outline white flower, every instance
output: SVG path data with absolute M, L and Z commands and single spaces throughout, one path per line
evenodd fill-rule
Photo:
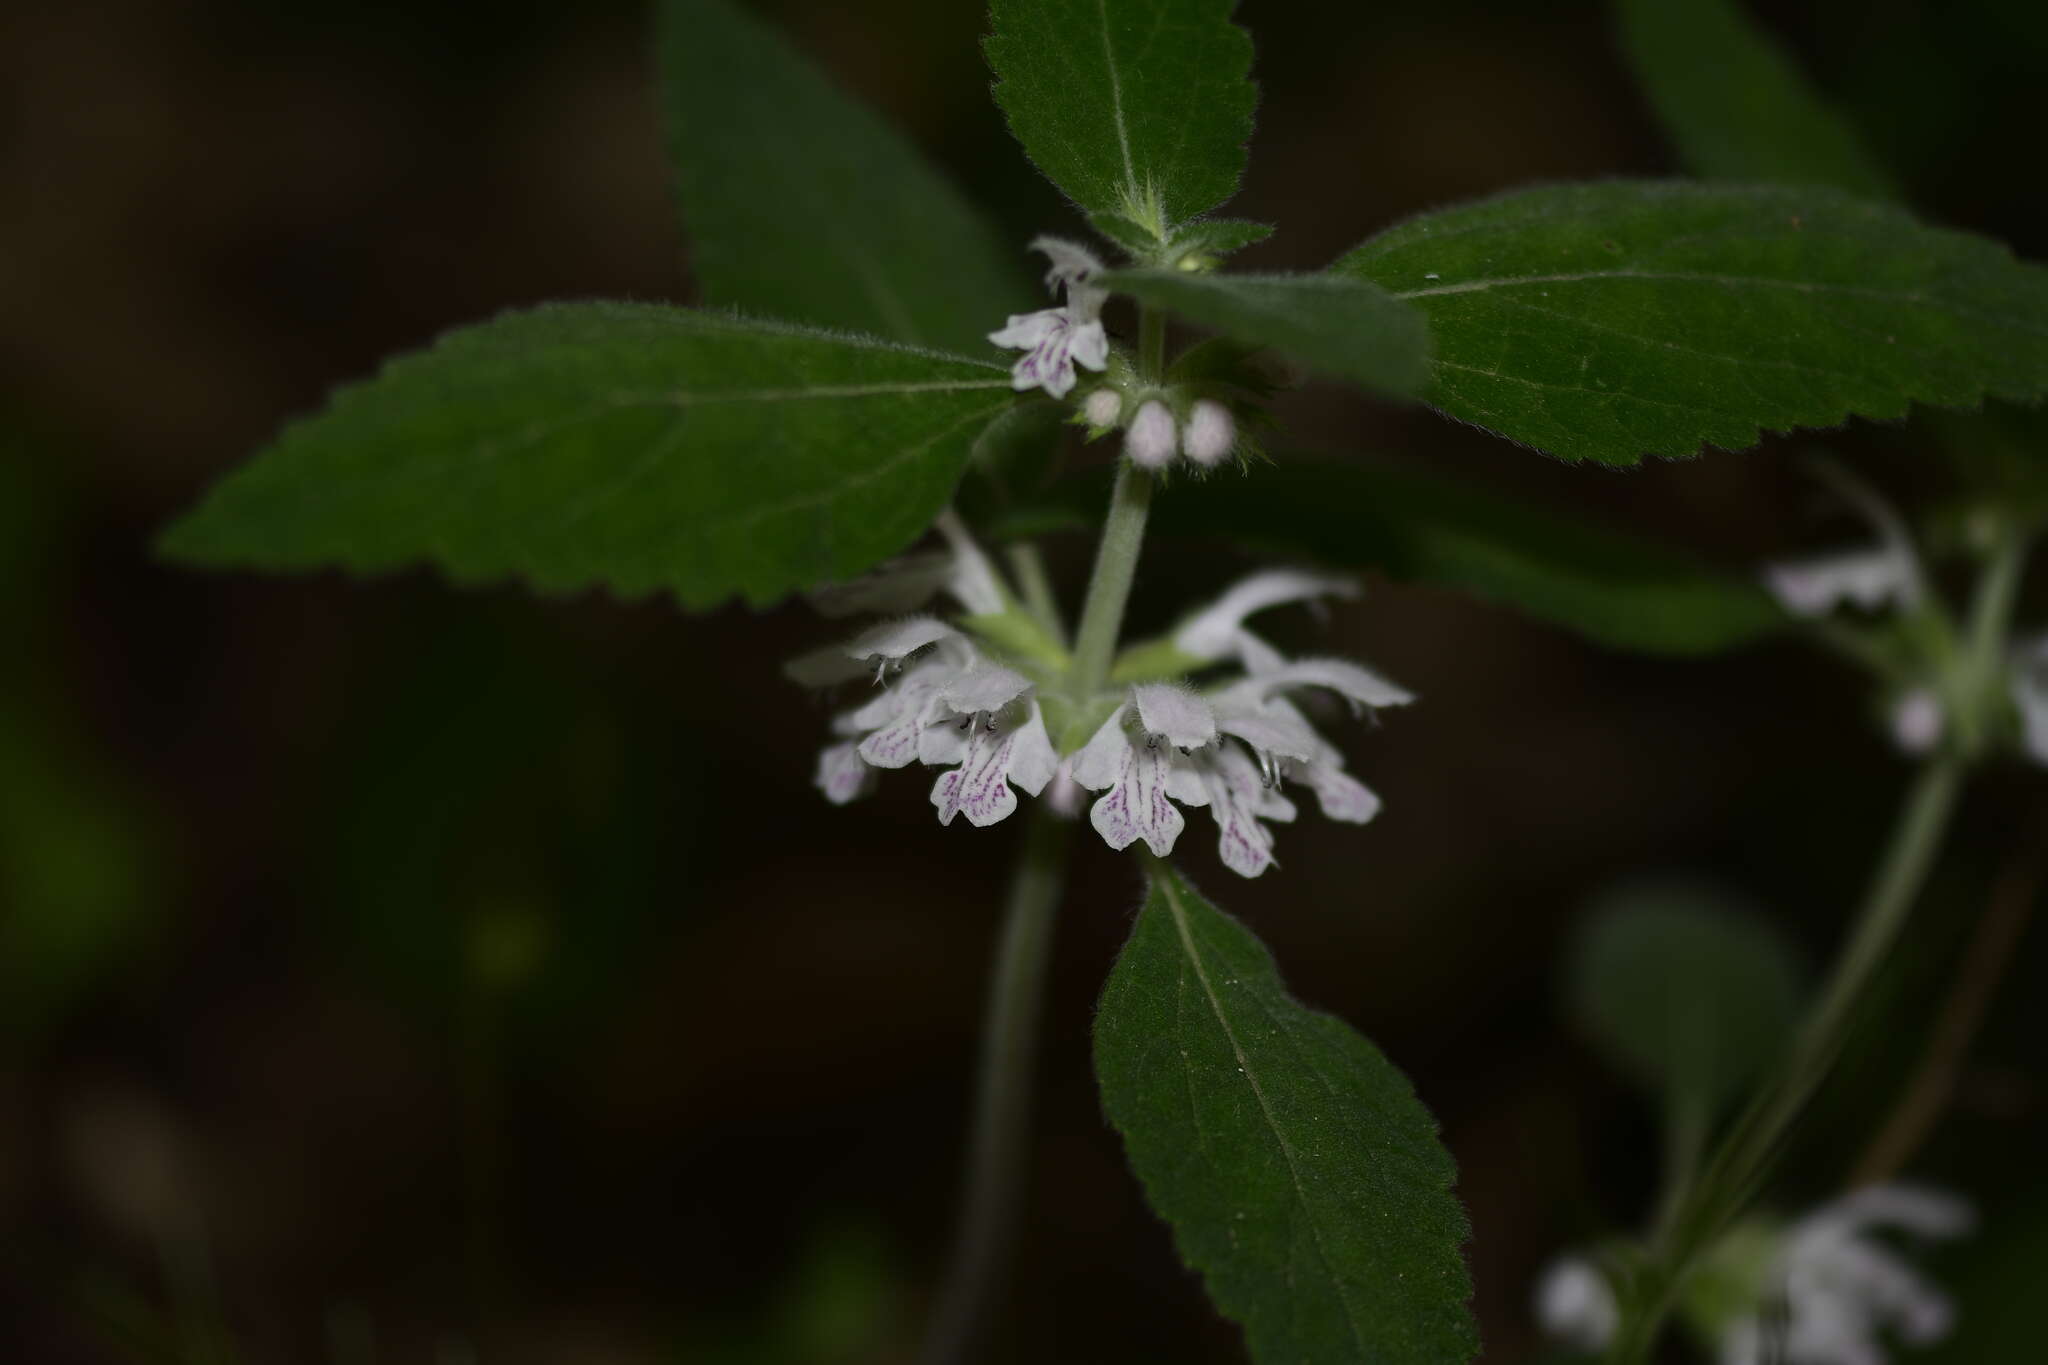
M 1905 1185 L 1867 1186 L 1776 1232 L 1748 1222 L 1733 1229 L 1703 1258 L 1701 1275 L 1718 1260 L 1728 1273 L 1718 1277 L 1715 1308 L 1693 1307 L 1694 1321 L 1717 1343 L 1719 1365 L 1887 1365 L 1883 1335 L 1890 1331 L 1907 1344 L 1926 1345 L 1946 1334 L 1953 1320 L 1952 1302 L 1896 1252 L 1869 1234 L 1886 1227 L 1923 1239 L 1953 1238 L 1969 1231 L 1974 1218 L 1967 1204 L 1947 1194 Z M 1615 1295 L 1605 1276 L 1584 1258 L 1565 1257 L 1552 1264 L 1537 1284 L 1536 1313 L 1546 1331 L 1582 1350 L 1597 1351 L 1610 1345 L 1620 1324 Z M 1742 1306 L 1730 1316 L 1717 1303 L 1722 1292 L 1739 1293 Z
M 1183 448 L 1186 455 L 1198 465 L 1211 466 L 1228 456 L 1235 447 L 1236 435 L 1234 418 L 1227 406 L 1213 399 L 1200 399 L 1193 404 L 1183 438 Z
M 2037 638 L 2017 651 L 2010 675 L 2010 693 L 2022 720 L 2022 738 L 2025 751 L 2036 761 L 2048 766 L 2048 634 Z
M 1070 774 L 1081 787 L 1108 792 L 1091 807 L 1091 823 L 1111 848 L 1119 851 L 1142 838 L 1155 855 L 1169 855 L 1185 823 L 1173 802 L 1196 806 L 1206 802 L 1206 794 L 1189 765 L 1174 763 L 1175 751 L 1152 734 L 1135 743 L 1125 727 L 1131 706 L 1118 707 L 1074 758 Z
M 1951 1196 L 1909 1185 L 1865 1187 L 1807 1216 L 1789 1229 L 1767 1276 L 1765 1293 L 1783 1299 L 1783 1322 L 1766 1311 L 1730 1323 L 1721 1341 L 1721 1365 L 1885 1365 L 1882 1333 L 1889 1329 L 1909 1344 L 1926 1345 L 1946 1335 L 1954 1316 L 1949 1298 L 1870 1232 L 1887 1226 L 1923 1239 L 1953 1238 L 1967 1232 L 1974 1222 L 1969 1205 Z
M 1909 610 L 1918 606 L 1925 593 L 1920 564 L 1904 522 L 1879 494 L 1843 471 L 1824 465 L 1821 472 L 1870 524 L 1876 535 L 1875 543 L 1825 555 L 1768 565 L 1762 574 L 1766 585 L 1789 614 L 1807 618 L 1823 616 L 1844 601 L 1851 601 L 1866 610 L 1876 610 L 1890 603 Z
M 1614 1292 L 1604 1276 L 1590 1262 L 1581 1257 L 1567 1256 L 1552 1262 L 1539 1279 L 1535 1297 L 1536 1316 L 1543 1331 L 1575 1348 L 1587 1352 L 1602 1351 L 1611 1343 L 1619 1326 L 1619 1309 Z
M 1045 278 L 1049 287 L 1065 290 L 1064 306 L 1008 317 L 1005 327 L 987 336 L 996 346 L 1027 351 L 1012 369 L 1013 388 L 1019 391 L 1041 386 L 1053 399 L 1063 398 L 1075 385 L 1075 362 L 1098 373 L 1107 367 L 1108 340 L 1099 316 L 1108 292 L 1090 282 L 1104 267 L 1084 248 L 1057 238 L 1039 237 L 1030 246 L 1046 254 L 1052 264 Z
M 1013 812 L 1017 804 L 1012 784 L 1035 797 L 1054 776 L 1058 761 L 1028 679 L 1004 666 L 980 662 L 939 687 L 937 715 L 919 736 L 918 757 L 927 764 L 959 763 L 936 780 L 930 796 L 943 826 L 962 813 L 977 827 L 996 823 Z
M 1252 672 L 1277 667 L 1283 662 L 1280 653 L 1244 628 L 1245 618 L 1258 611 L 1295 601 L 1308 601 L 1327 596 L 1354 598 L 1360 592 L 1355 581 L 1345 577 L 1292 570 L 1269 570 L 1253 574 L 1232 586 L 1217 600 L 1182 623 L 1173 636 L 1173 645 L 1182 653 L 1203 661 L 1235 659 Z
M 1175 455 L 1178 437 L 1173 415 L 1164 403 L 1152 398 L 1141 405 L 1125 436 L 1125 450 L 1132 462 L 1142 469 L 1157 470 L 1166 466 Z
M 1283 776 L 1299 776 L 1316 792 L 1327 816 L 1357 822 L 1369 820 L 1380 808 L 1377 797 L 1342 770 L 1342 753 L 1322 738 L 1282 694 L 1301 687 L 1327 687 L 1360 704 L 1391 705 L 1411 700 L 1410 694 L 1356 665 L 1340 660 L 1305 660 L 1241 679 L 1206 697 L 1172 684 L 1139 684 L 1076 757 L 1072 776 L 1081 786 L 1107 792 L 1090 811 L 1095 829 L 1117 850 L 1141 838 L 1160 857 L 1170 853 L 1185 823 L 1175 806 L 1208 807 L 1218 826 L 1218 855 L 1229 869 L 1254 878 L 1274 863 L 1269 821 L 1292 822 L 1298 810 L 1278 789 Z
M 1917 566 L 1909 551 L 1902 555 L 1897 547 L 1889 545 L 1767 565 L 1763 581 L 1787 612 L 1807 619 L 1824 615 L 1846 600 L 1873 611 L 1890 603 L 1908 607 L 1916 601 Z

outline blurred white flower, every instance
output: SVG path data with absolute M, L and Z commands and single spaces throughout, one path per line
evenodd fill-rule
M 1787 1230 L 1778 1256 L 1767 1273 L 1764 1300 L 1782 1303 L 1782 1315 L 1763 1311 L 1735 1319 L 1722 1335 L 1720 1361 L 1730 1365 L 1885 1365 L 1884 1335 L 1888 1330 L 1908 1345 L 1929 1345 L 1947 1334 L 1955 1316 L 1950 1299 L 1892 1249 L 1869 1234 L 1886 1227 L 1926 1240 L 1953 1238 L 1969 1231 L 1975 1221 L 1969 1205 L 1953 1196 L 1909 1185 L 1882 1185 L 1863 1188 L 1810 1214 Z
M 1912 1185 L 1866 1186 L 1781 1229 L 1766 1229 L 1753 1222 L 1737 1226 L 1703 1257 L 1700 1266 L 1723 1263 L 1716 1290 L 1737 1295 L 1732 1313 L 1718 1298 L 1710 1321 L 1703 1307 L 1693 1311 L 1694 1323 L 1714 1342 L 1719 1365 L 1888 1365 L 1887 1335 L 1907 1345 L 1929 1345 L 1947 1334 L 1955 1317 L 1951 1299 L 1873 1233 L 1887 1229 L 1927 1241 L 1967 1234 L 1975 1220 L 1968 1203 L 1948 1194 Z M 1620 1325 L 1616 1295 L 1606 1277 L 1586 1258 L 1566 1255 L 1551 1264 L 1539 1280 L 1535 1296 L 1536 1316 L 1546 1332 L 1580 1350 L 1598 1352 L 1611 1344 Z
M 1548 1335 L 1581 1351 L 1596 1352 L 1605 1349 L 1612 1341 L 1619 1326 L 1619 1309 L 1614 1293 L 1606 1279 L 1588 1259 L 1568 1255 L 1550 1263 L 1539 1279 L 1535 1296 L 1535 1310 L 1539 1324 Z

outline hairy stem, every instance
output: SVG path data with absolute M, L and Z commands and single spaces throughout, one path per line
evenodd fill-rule
M 1056 911 L 1063 889 L 1071 825 L 1040 805 L 1033 808 L 1011 886 L 985 1014 L 979 1081 L 960 1215 L 947 1277 L 920 1358 L 920 1365 L 961 1365 L 979 1358 L 975 1346 L 1010 1265 L 1027 1162 L 1032 1086 L 1045 974 Z
M 1122 625 L 1122 619 L 1141 550 L 1154 481 L 1151 476 L 1124 459 L 1119 468 L 1077 634 L 1072 684 L 1075 696 L 1086 698 L 1100 691 L 1107 683 Z M 1140 308 L 1140 371 L 1148 381 L 1157 382 L 1163 374 L 1165 334 L 1163 316 L 1150 308 Z
M 1073 686 L 1076 697 L 1087 697 L 1101 690 L 1107 682 L 1120 635 L 1123 615 L 1141 551 L 1154 480 L 1127 460 L 1120 464 L 1078 630 L 1075 651 Z

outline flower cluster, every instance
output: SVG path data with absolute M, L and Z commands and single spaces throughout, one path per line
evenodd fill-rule
M 1100 373 L 1110 368 L 1109 343 L 1099 314 L 1109 294 L 1094 281 L 1106 268 L 1086 247 L 1058 238 L 1041 235 L 1030 244 L 1051 261 L 1044 280 L 1050 289 L 1065 294 L 1062 306 L 1011 317 L 987 339 L 998 346 L 1026 351 L 1012 367 L 1012 385 L 1018 392 L 1040 387 L 1054 399 L 1064 398 L 1076 385 L 1075 364 Z M 1238 450 L 1237 422 L 1230 406 L 1214 397 L 1196 395 L 1180 387 L 1111 382 L 1091 390 L 1081 404 L 1081 413 L 1096 436 L 1123 426 L 1126 455 L 1139 467 L 1157 472 L 1182 455 L 1199 467 L 1215 467 Z
M 1737 1227 L 1707 1258 L 1684 1305 L 1689 1322 L 1713 1345 L 1721 1365 L 1884 1365 L 1883 1335 L 1889 1331 L 1911 1346 L 1930 1344 L 1946 1335 L 1955 1315 L 1949 1298 L 1872 1233 L 1888 1228 L 1927 1240 L 1958 1237 L 1971 1229 L 1973 1214 L 1964 1202 L 1934 1191 L 1899 1184 L 1864 1187 L 1784 1228 Z M 1551 1265 L 1538 1285 L 1535 1310 L 1548 1333 L 1581 1350 L 1600 1351 L 1611 1343 L 1620 1324 L 1616 1296 L 1606 1277 L 1587 1260 L 1570 1256 Z
M 1918 552 L 1900 517 L 1875 494 L 1854 484 L 1844 488 L 1875 529 L 1876 541 L 1822 555 L 1767 565 L 1762 576 L 1765 586 L 1791 616 L 1818 621 L 1848 603 L 1872 614 L 1889 610 L 1902 618 L 1926 611 L 1934 599 Z M 1961 686 L 1945 685 L 1938 662 L 1907 657 L 1898 662 L 1887 709 L 1892 738 L 1901 750 L 1914 756 L 1932 751 L 1948 734 L 1951 706 L 1969 703 L 1966 678 Z M 2012 645 L 2007 658 L 2004 692 L 2019 715 L 2021 748 L 2035 761 L 2048 766 L 2048 634 Z
M 939 525 L 952 546 L 944 555 L 903 561 L 817 599 L 826 610 L 907 610 L 832 647 L 793 661 L 787 672 L 800 683 L 822 687 L 864 678 L 875 694 L 831 721 L 836 740 L 820 754 L 815 782 L 829 800 L 845 804 L 872 789 L 877 771 L 919 764 L 943 768 L 929 794 L 942 825 L 961 815 L 978 827 L 1001 821 L 1017 808 L 1017 794 L 1046 795 L 1060 813 L 1077 815 L 1085 792 L 1098 792 L 1089 819 L 1110 847 L 1120 850 L 1140 840 L 1157 855 L 1169 854 L 1186 824 L 1180 808 L 1207 808 L 1217 824 L 1222 861 L 1249 878 L 1273 864 L 1271 822 L 1293 821 L 1298 811 L 1281 786 L 1291 779 L 1313 792 L 1327 817 L 1362 824 L 1378 812 L 1379 798 L 1345 770 L 1343 752 L 1318 734 L 1299 704 L 1305 693 L 1328 692 L 1359 710 L 1405 704 L 1411 694 L 1355 663 L 1333 658 L 1288 659 L 1244 625 L 1250 615 L 1281 604 L 1356 594 L 1350 580 L 1284 569 L 1254 574 L 1190 617 L 1167 639 L 1144 647 L 1143 679 L 1093 697 L 1068 696 L 1064 653 L 1021 651 L 987 622 L 1014 619 L 1013 597 L 950 513 Z M 958 624 L 916 610 L 944 591 L 968 613 Z

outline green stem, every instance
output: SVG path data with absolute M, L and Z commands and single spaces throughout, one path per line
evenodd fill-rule
M 1154 481 L 1151 476 L 1126 460 L 1120 464 L 1077 634 L 1072 688 L 1077 698 L 1088 698 L 1106 686 L 1122 625 L 1122 620 L 1142 546 Z
M 920 1357 L 920 1365 L 959 1365 L 982 1358 L 972 1352 L 1012 1256 L 1027 1157 L 1031 1096 L 1045 973 L 1057 905 L 1063 888 L 1071 824 L 1040 805 L 1033 808 L 1010 890 L 984 1022 L 979 1083 L 961 1211 L 947 1279 Z
M 1960 678 L 1948 710 L 1961 731 L 1943 753 L 1926 764 L 1910 789 L 1888 846 L 1837 964 L 1779 1073 L 1756 1097 L 1724 1137 L 1697 1181 L 1667 1201 L 1608 1359 L 1618 1365 L 1646 1362 L 1664 1319 L 1694 1258 L 1749 1204 L 1767 1176 L 1787 1133 L 1837 1062 L 1934 862 L 1970 765 L 1985 749 L 1986 690 L 1998 686 L 2026 554 L 2026 538 L 2007 531 L 1989 553 L 1974 592 L 1961 657 L 1950 665 L 1949 676 Z
M 1808 1016 L 1786 1064 L 1732 1127 L 1707 1165 L 1701 1179 L 1668 1206 L 1652 1244 L 1651 1265 L 1610 1358 L 1619 1365 L 1638 1365 L 1646 1359 L 1689 1264 L 1753 1198 L 1778 1152 L 1784 1136 L 1833 1067 L 1847 1041 L 1858 1010 L 1903 927 L 1946 831 L 1966 767 L 1960 758 L 1946 754 L 1926 764 L 1910 790 L 1887 851 L 1858 914 L 1855 927 L 1816 1006 Z
M 1974 758 L 1982 752 L 1990 738 L 1981 719 L 2002 704 L 2008 636 L 2027 557 L 2027 538 L 2004 530 L 1989 555 L 1972 600 L 1965 644 L 1967 652 L 1959 670 L 1961 686 L 1947 711 L 1960 717 L 1964 732 L 1959 737 L 1965 753 Z

